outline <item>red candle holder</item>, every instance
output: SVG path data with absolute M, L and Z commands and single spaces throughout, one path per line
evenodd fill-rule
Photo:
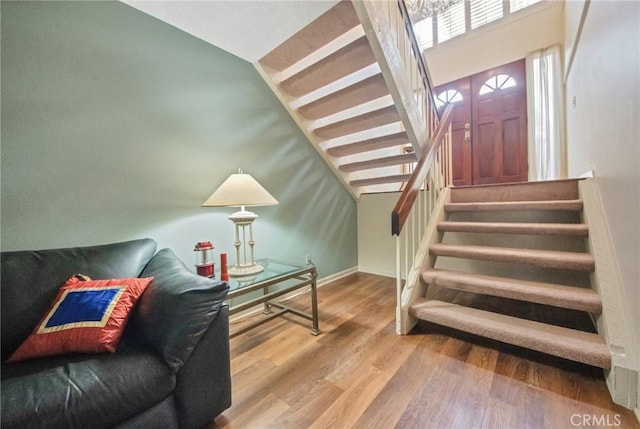
M 214 247 L 210 241 L 206 241 L 204 242 L 198 242 L 194 249 L 196 261 L 195 265 L 198 275 L 209 277 L 214 277 L 215 265 L 213 255 L 213 251 Z
M 220 264 L 221 270 L 221 280 L 224 281 L 229 281 L 228 267 L 227 262 L 227 254 L 225 253 L 221 253 L 220 256 L 221 260 Z

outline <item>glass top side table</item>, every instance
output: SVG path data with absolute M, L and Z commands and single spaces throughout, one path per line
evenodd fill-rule
M 230 333 L 230 339 L 284 314 L 289 313 L 295 314 L 311 321 L 312 325 L 311 334 L 319 335 L 319 329 L 317 303 L 317 274 L 316 267 L 312 264 L 303 265 L 266 258 L 256 260 L 256 262 L 264 267 L 264 271 L 253 275 L 238 277 L 231 277 L 229 281 L 230 290 L 227 299 L 231 299 L 251 294 L 256 295 L 237 305 L 230 306 L 230 315 L 236 314 L 259 305 L 263 306 L 264 317 L 237 330 Z M 291 307 L 275 299 L 290 292 L 300 289 L 310 285 L 311 293 L 311 314 Z M 273 311 L 272 307 L 278 310 Z

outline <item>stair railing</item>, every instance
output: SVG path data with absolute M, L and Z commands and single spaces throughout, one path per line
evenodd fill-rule
M 398 334 L 407 334 L 413 323 L 408 319 L 408 307 L 412 290 L 420 281 L 420 269 L 428 251 L 428 225 L 436 211 L 441 194 L 452 183 L 451 158 L 451 135 L 450 130 L 453 106 L 449 105 L 445 110 L 432 139 L 430 139 L 429 150 L 424 151 L 392 212 L 391 219 L 392 235 L 396 236 L 396 326 Z
M 402 60 L 411 77 L 417 104 L 421 106 L 426 135 L 419 160 L 397 203 L 392 212 L 392 235 L 396 236 L 396 290 L 397 298 L 396 315 L 397 333 L 406 334 L 412 325 L 408 315 L 408 310 L 413 290 L 420 282 L 420 269 L 428 251 L 427 235 L 429 221 L 433 216 L 442 191 L 452 184 L 451 147 L 450 128 L 452 116 L 452 106 L 448 105 L 441 117 L 436 106 L 432 81 L 414 32 L 407 7 L 404 0 L 399 0 L 397 4 L 397 16 L 389 20 L 400 25 L 394 29 L 398 40 L 404 40 L 398 47 Z
M 406 130 L 409 139 L 419 160 L 415 167 L 409 180 L 403 187 L 403 191 L 392 214 L 392 234 L 396 235 L 397 329 L 399 334 L 407 333 L 411 323 L 408 313 L 408 305 L 418 289 L 413 286 L 419 284 L 419 269 L 425 258 L 425 245 L 428 229 L 427 225 L 442 193 L 451 183 L 451 142 L 450 138 L 451 106 L 440 116 L 435 101 L 432 81 L 414 32 L 405 0 L 351 0 L 354 8 L 359 17 Z
M 439 112 L 435 100 L 431 76 L 421 51 L 414 31 L 413 26 L 405 0 L 398 0 L 398 4 L 399 18 L 401 19 L 402 29 L 398 28 L 398 32 L 404 31 L 404 37 L 398 37 L 398 40 L 403 40 L 401 52 L 403 61 L 405 67 L 412 75 L 412 81 L 413 87 L 417 89 L 415 96 L 416 102 L 421 108 L 426 127 L 429 136 L 433 134 L 440 118 Z M 419 76 L 412 72 L 417 69 Z
M 436 128 L 439 118 L 438 110 L 436 106 L 431 79 L 418 45 L 404 0 L 391 1 L 385 0 L 353 0 L 353 4 L 376 56 L 398 111 L 404 122 L 406 131 L 417 155 L 419 157 Z

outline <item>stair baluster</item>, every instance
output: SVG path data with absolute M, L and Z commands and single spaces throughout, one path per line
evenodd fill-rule
M 420 244 L 435 227 L 435 221 L 429 224 L 431 215 L 445 196 L 451 183 L 451 155 L 450 134 L 451 106 L 440 116 L 435 104 L 432 81 L 417 41 L 405 2 L 401 0 L 394 2 L 384 2 L 365 0 L 353 3 L 375 52 L 380 52 L 388 60 L 383 63 L 388 68 L 382 72 L 394 83 L 389 87 L 400 113 L 403 117 L 415 154 L 420 158 L 407 182 L 402 184 L 402 193 L 392 213 L 392 234 L 396 236 L 397 330 L 398 334 L 406 334 L 415 322 L 408 312 L 408 303 L 412 301 L 411 295 L 419 293 L 414 286 L 419 286 L 420 265 L 429 254 L 418 254 L 419 250 L 426 248 Z
M 437 223 L 440 219 L 436 219 L 433 213 L 443 213 L 442 206 L 447 200 L 451 179 L 450 150 L 451 152 L 450 129 L 452 106 L 446 108 L 433 137 L 428 144 L 429 150 L 423 153 L 392 212 L 392 235 L 396 235 L 396 291 L 397 295 L 396 318 L 397 334 L 406 334 L 415 325 L 415 320 L 409 313 L 408 305 L 423 293 L 420 289 L 420 273 L 426 259 L 430 257 L 424 250 L 428 247 L 422 241 L 434 236 Z

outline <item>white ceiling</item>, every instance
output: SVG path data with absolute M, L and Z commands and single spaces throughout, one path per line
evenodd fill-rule
M 121 0 L 122 2 L 163 21 L 250 62 L 254 63 L 316 18 L 336 4 L 340 0 L 208 0 L 192 1 L 170 0 L 159 1 L 155 0 Z

